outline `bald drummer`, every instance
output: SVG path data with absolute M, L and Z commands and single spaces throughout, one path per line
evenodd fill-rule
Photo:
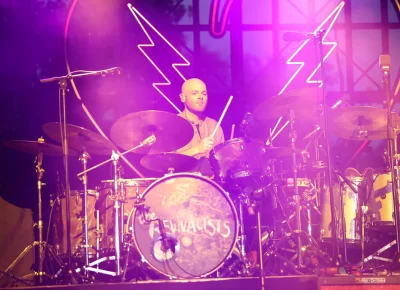
M 181 91 L 180 98 L 186 108 L 178 115 L 186 119 L 193 125 L 194 135 L 191 141 L 183 147 L 177 150 L 177 152 L 183 154 L 194 157 L 200 160 L 198 169 L 204 176 L 212 176 L 212 172 L 209 163 L 209 153 L 212 148 L 224 142 L 224 134 L 221 127 L 218 128 L 213 139 L 211 136 L 217 124 L 217 121 L 204 115 L 204 112 L 207 106 L 208 100 L 207 88 L 204 82 L 196 77 L 185 81 L 182 86 Z

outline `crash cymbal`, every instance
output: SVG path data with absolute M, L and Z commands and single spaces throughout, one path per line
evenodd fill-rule
M 265 156 L 268 158 L 277 158 L 290 156 L 292 153 L 292 149 L 289 147 L 266 147 L 265 150 Z M 301 154 L 302 152 L 303 151 L 299 149 L 295 149 L 296 154 Z
M 170 168 L 174 168 L 174 172 L 187 172 L 193 169 L 197 164 L 198 160 L 193 157 L 181 154 L 175 153 L 161 153 L 157 154 L 150 154 L 143 157 L 140 162 L 142 166 L 148 169 L 156 172 L 167 173 Z
M 260 121 L 264 121 L 281 117 L 282 116 L 290 116 L 290 111 L 293 110 L 296 120 L 303 118 L 309 119 L 318 115 L 319 109 L 319 103 L 322 99 L 322 89 L 315 87 L 311 87 L 309 88 L 305 88 L 287 91 L 279 95 L 272 97 L 261 104 L 254 110 L 253 114 L 256 119 Z
M 328 121 L 330 133 L 340 138 L 355 140 L 378 140 L 387 138 L 387 113 L 385 109 L 366 106 L 364 107 L 357 106 L 353 107 L 346 107 L 327 110 Z M 394 124 L 398 122 L 398 114 L 393 113 Z
M 154 134 L 156 138 L 154 145 L 143 147 L 135 151 L 135 153 L 150 154 L 175 151 L 190 142 L 194 134 L 193 126 L 185 119 L 175 114 L 163 111 L 149 110 L 129 114 L 121 118 L 114 123 L 110 131 L 111 138 L 117 145 L 126 150 L 128 150 L 136 146 L 145 139 Z
M 86 152 L 90 154 L 105 155 L 111 155 L 113 150 L 118 149 L 112 143 L 112 142 L 106 139 L 99 134 L 91 131 L 87 129 L 75 125 L 67 124 L 66 126 L 68 147 L 72 148 L 80 152 Z M 56 141 L 61 143 L 60 123 L 56 122 L 50 122 L 52 123 L 47 123 L 42 126 L 43 131 L 51 138 Z
M 42 153 L 47 156 L 63 156 L 63 151 L 61 146 L 56 145 L 44 142 L 44 139 L 39 139 L 38 141 L 20 140 L 16 140 L 4 141 L 4 145 L 10 148 L 35 155 L 41 152 Z M 76 156 L 77 152 L 69 148 L 68 153 L 69 156 Z

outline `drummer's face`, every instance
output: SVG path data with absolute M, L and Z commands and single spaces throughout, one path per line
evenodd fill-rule
M 207 91 L 206 87 L 204 83 L 200 81 L 194 81 L 190 83 L 189 83 L 184 92 L 183 93 L 182 100 L 185 104 L 186 108 L 191 111 L 199 113 L 204 111 L 207 105 L 208 98 Z

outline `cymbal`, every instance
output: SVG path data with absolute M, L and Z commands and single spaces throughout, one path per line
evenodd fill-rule
M 290 156 L 292 153 L 292 149 L 289 147 L 265 147 L 265 156 L 268 158 L 277 158 Z M 300 154 L 302 151 L 303 150 L 297 149 L 295 149 L 296 154 Z
M 198 160 L 193 157 L 182 154 L 174 153 L 161 153 L 157 154 L 150 154 L 143 157 L 140 162 L 142 166 L 148 169 L 156 172 L 167 173 L 170 168 L 174 168 L 174 172 L 187 172 L 193 169 L 197 164 Z
M 99 134 L 91 131 L 87 129 L 74 125 L 68 124 L 66 125 L 67 131 L 66 136 L 67 138 L 68 146 L 80 152 L 86 152 L 90 154 L 105 155 L 111 155 L 112 151 L 118 149 L 111 142 Z M 52 123 L 47 123 L 42 126 L 43 131 L 51 138 L 56 141 L 61 143 L 62 142 L 60 130 L 60 123 L 56 122 L 50 122 Z
M 296 121 L 299 118 L 305 118 L 309 119 L 317 116 L 319 109 L 318 103 L 322 100 L 322 89 L 315 87 L 311 87 L 309 88 L 305 88 L 287 91 L 279 95 L 272 97 L 261 104 L 254 110 L 253 114 L 256 119 L 260 121 L 264 121 L 281 117 L 282 116 L 290 116 L 290 111 L 293 110 Z
M 164 111 L 149 110 L 129 114 L 116 121 L 112 126 L 110 134 L 112 139 L 117 145 L 126 150 L 128 150 L 140 144 L 145 139 L 154 134 L 156 138 L 154 145 L 146 146 L 138 149 L 134 153 L 150 154 L 174 151 L 189 143 L 193 137 L 194 133 L 192 125 L 185 119 L 175 114 Z
M 357 140 L 378 140 L 387 138 L 387 113 L 385 109 L 366 106 L 357 106 L 353 107 L 346 107 L 327 110 L 329 129 L 333 135 L 346 139 Z M 394 122 L 397 123 L 398 115 L 394 113 Z
M 41 152 L 42 153 L 47 156 L 63 156 L 63 151 L 61 146 L 56 145 L 48 143 L 45 143 L 43 139 L 39 139 L 39 141 L 19 140 L 14 140 L 4 141 L 4 145 L 10 148 L 35 155 Z M 71 149 L 68 149 L 68 156 L 76 156 L 77 152 Z

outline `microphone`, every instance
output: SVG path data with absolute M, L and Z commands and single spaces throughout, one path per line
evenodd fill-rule
M 251 113 L 249 112 L 247 112 L 242 120 L 241 124 L 240 125 L 240 131 L 246 135 L 247 129 L 247 128 L 253 120 L 253 117 Z
M 156 142 L 156 138 L 154 134 L 151 135 L 151 136 L 147 138 L 143 141 L 140 143 L 144 146 L 148 146 L 152 145 Z
M 292 32 L 285 32 L 282 37 L 283 40 L 292 42 L 293 41 L 302 41 L 304 40 L 318 38 L 323 36 L 325 32 L 325 30 L 321 30 L 318 32 L 314 33 L 310 33 Z
M 164 252 L 168 252 L 166 251 L 171 250 L 174 254 L 175 252 L 176 242 L 173 238 L 169 238 L 167 235 L 166 229 L 165 229 L 163 221 L 160 219 L 158 219 L 158 223 L 161 239 L 161 250 Z
M 101 71 L 101 76 L 105 76 L 109 74 L 113 75 L 114 74 L 120 75 L 122 70 L 121 69 L 120 67 L 116 67 L 112 68 Z
M 390 65 L 391 62 L 390 55 L 380 55 L 379 60 L 379 66 L 381 70 L 385 73 L 389 73 Z

